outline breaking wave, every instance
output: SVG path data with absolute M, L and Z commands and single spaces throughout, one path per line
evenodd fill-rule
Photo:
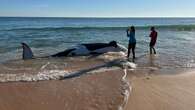
M 126 26 L 122 27 L 123 26 L 119 27 L 108 27 L 110 26 L 106 27 L 93 27 L 88 26 L 84 27 L 51 27 L 35 28 L 18 28 L 6 30 L 7 31 L 54 31 L 69 30 L 125 30 L 127 27 Z M 161 29 L 166 29 L 178 31 L 195 31 L 195 25 L 154 25 L 156 28 Z M 137 29 L 147 29 L 151 27 L 151 25 L 146 25 L 148 26 L 136 26 Z

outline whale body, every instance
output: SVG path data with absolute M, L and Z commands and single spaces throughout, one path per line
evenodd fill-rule
M 112 41 L 108 43 L 96 43 L 80 44 L 75 46 L 69 49 L 67 49 L 64 51 L 57 53 L 53 55 L 47 56 L 48 57 L 60 57 L 77 56 L 91 55 L 96 54 L 101 54 L 109 52 L 125 52 L 128 50 L 125 47 L 119 44 L 115 41 Z M 23 48 L 23 58 L 24 60 L 31 59 L 35 58 L 31 49 L 26 43 L 21 43 Z

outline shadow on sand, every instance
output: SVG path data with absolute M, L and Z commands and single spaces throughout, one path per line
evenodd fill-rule
M 81 70 L 77 72 L 75 72 L 69 75 L 62 78 L 61 80 L 73 78 L 78 77 L 85 74 L 90 74 L 88 73 L 102 68 L 107 68 L 116 67 L 123 68 L 123 62 L 126 62 L 123 60 L 116 59 L 118 60 L 114 60 L 101 65 L 96 66 L 91 68 Z

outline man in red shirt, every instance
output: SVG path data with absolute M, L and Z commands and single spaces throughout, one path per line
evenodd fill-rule
M 152 54 L 152 49 L 154 52 L 155 55 L 156 53 L 156 51 L 154 47 L 155 46 L 158 34 L 155 30 L 155 27 L 151 27 L 151 31 L 150 35 L 151 39 L 150 44 L 150 54 Z

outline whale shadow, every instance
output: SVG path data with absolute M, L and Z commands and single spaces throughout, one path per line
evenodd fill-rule
M 117 67 L 121 68 L 119 62 L 121 61 L 117 59 L 118 60 L 114 60 L 101 65 L 96 66 L 91 68 L 81 70 L 77 72 L 75 72 L 71 74 L 60 79 L 61 80 L 70 79 L 82 76 L 83 75 L 91 74 L 89 73 L 92 71 L 97 70 L 102 68 Z

